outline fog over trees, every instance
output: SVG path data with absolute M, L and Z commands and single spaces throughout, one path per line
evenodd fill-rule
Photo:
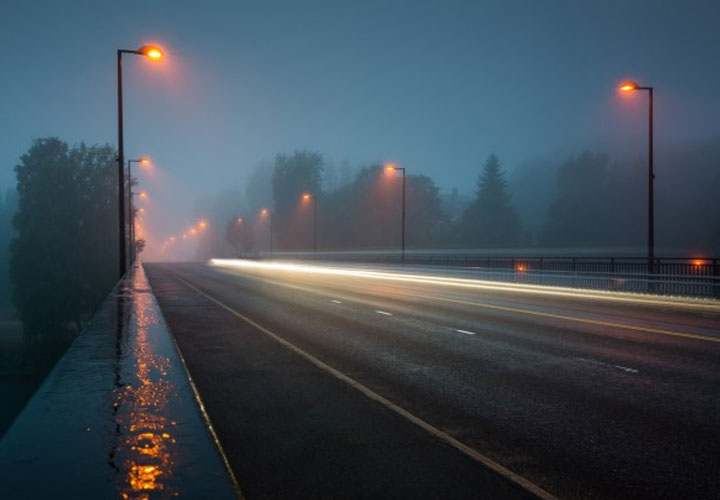
M 516 254 L 530 249 L 548 254 L 575 249 L 602 254 L 644 255 L 647 229 L 647 164 L 643 158 L 614 157 L 602 152 L 586 151 L 560 161 L 535 160 L 509 170 L 495 153 L 477 163 L 478 177 L 474 194 L 469 195 L 469 187 L 442 194 L 431 178 L 407 171 L 407 249 L 464 249 L 478 253 L 499 248 Z M 279 154 L 273 163 L 263 162 L 250 175 L 244 189 L 236 189 L 236 198 L 223 193 L 225 211 L 205 211 L 224 224 L 233 217 L 244 217 L 246 238 L 241 253 L 252 255 L 269 250 L 268 221 L 257 216 L 263 208 L 273 209 L 275 251 L 310 251 L 313 247 L 313 202 L 303 202 L 302 193 L 311 193 L 318 202 L 318 245 L 320 250 L 396 250 L 400 244 L 401 191 L 402 173 L 387 173 L 380 164 L 344 169 L 355 172 L 352 182 L 340 182 L 335 165 L 329 166 L 320 152 L 301 151 Z M 656 161 L 656 226 L 658 255 L 681 257 L 720 254 L 720 210 L 715 191 L 720 182 L 720 139 L 678 149 Z M 198 257 L 236 254 L 221 236 L 219 247 L 201 242 Z
M 534 160 L 512 169 L 493 153 L 477 162 L 477 183 L 473 193 L 470 186 L 442 194 L 432 178 L 408 171 L 406 181 L 406 241 L 408 249 L 462 249 L 479 253 L 495 250 L 513 254 L 535 249 L 547 255 L 570 248 L 609 253 L 621 250 L 627 254 L 643 255 L 647 228 L 647 166 L 643 158 L 620 158 L 588 150 L 560 161 Z M 0 296 L 14 304 L 29 336 L 76 331 L 115 283 L 117 254 L 116 153 L 111 146 L 70 146 L 56 137 L 36 140 L 15 168 L 18 188 L 9 190 L 0 201 Z M 203 260 L 213 257 L 266 254 L 270 246 L 270 226 L 272 222 L 275 251 L 312 251 L 313 245 L 314 202 L 318 204 L 318 246 L 320 250 L 398 250 L 400 243 L 402 172 L 388 172 L 381 163 L 359 166 L 329 164 L 320 152 L 302 150 L 278 154 L 272 162 L 260 162 L 244 184 L 198 200 L 195 206 L 196 217 L 207 220 L 209 229 L 194 239 L 182 257 Z M 656 206 L 659 255 L 684 256 L 720 256 L 720 204 L 716 193 L 720 182 L 720 139 L 676 148 L 657 161 Z

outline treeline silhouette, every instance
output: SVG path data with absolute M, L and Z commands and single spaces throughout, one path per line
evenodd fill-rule
M 613 159 L 605 153 L 585 152 L 557 163 L 534 163 L 517 169 L 509 180 L 500 159 L 492 153 L 479 168 L 473 196 L 442 195 L 431 177 L 408 173 L 406 181 L 406 244 L 409 249 L 456 248 L 477 250 L 542 248 L 551 253 L 553 248 L 619 248 L 643 256 L 647 227 L 647 167 L 644 160 Z M 199 244 L 198 258 L 229 254 L 250 254 L 269 249 L 269 220 L 258 216 L 262 208 L 273 208 L 274 249 L 282 251 L 309 251 L 313 249 L 313 202 L 303 201 L 304 192 L 318 199 L 318 245 L 320 250 L 398 249 L 400 244 L 401 192 L 402 173 L 388 173 L 381 164 L 358 168 L 350 181 L 338 182 L 336 168 L 325 164 L 321 153 L 300 151 L 277 155 L 274 164 L 262 163 L 250 176 L 244 193 L 225 191 L 222 196 L 224 203 L 208 200 L 198 206 L 198 215 L 211 213 L 225 232 L 224 238 L 210 236 Z M 667 153 L 657 164 L 656 195 L 656 230 L 659 255 L 679 256 L 720 255 L 720 206 L 716 189 L 720 184 L 720 139 Z M 243 217 L 243 225 L 236 224 L 237 217 Z

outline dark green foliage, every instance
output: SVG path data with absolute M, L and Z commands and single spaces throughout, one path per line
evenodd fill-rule
M 610 175 L 609 159 L 607 155 L 586 152 L 579 156 L 568 160 L 558 170 L 555 197 L 549 208 L 547 221 L 541 234 L 540 240 L 543 245 L 575 246 L 602 246 L 609 243 L 608 216 L 610 205 Z
M 109 146 L 81 146 L 71 149 L 65 143 L 55 138 L 36 140 L 15 168 L 18 184 L 18 210 L 13 222 L 16 234 L 11 246 L 11 258 L 10 269 L 13 288 L 12 299 L 19 311 L 27 334 L 61 334 L 71 324 L 78 326 L 102 300 L 115 282 L 117 275 L 117 201 L 116 152 Z
M 490 154 L 479 177 L 476 201 L 465 211 L 459 225 L 460 237 L 461 242 L 468 246 L 477 248 L 490 247 L 507 247 L 520 245 L 523 241 L 521 225 L 517 214 L 513 206 L 507 183 L 497 157 Z
M 402 172 L 386 173 L 380 164 L 360 169 L 353 182 L 325 196 L 321 202 L 319 216 L 321 233 L 320 242 L 321 249 L 399 249 L 401 244 L 402 190 Z M 438 189 L 429 177 L 418 175 L 409 175 L 406 180 L 406 248 L 421 248 L 430 247 L 440 242 L 439 233 L 448 221 L 442 210 Z
M 14 233 L 12 221 L 17 209 L 17 191 L 13 189 L 7 191 L 5 195 L 0 202 L 0 304 L 5 304 L 9 302 L 11 294 L 11 290 L 9 270 L 10 250 L 10 244 Z
M 286 250 L 307 250 L 312 248 L 313 201 L 303 203 L 302 194 L 307 192 L 316 197 L 322 197 L 321 189 L 322 183 L 323 157 L 320 153 L 305 151 L 297 151 L 290 155 L 284 154 L 278 154 L 275 159 L 272 182 L 275 205 L 275 221 L 278 246 Z

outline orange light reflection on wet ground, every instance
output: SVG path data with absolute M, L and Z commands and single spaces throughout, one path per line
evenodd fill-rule
M 134 360 L 134 365 L 125 367 L 121 375 L 125 386 L 116 391 L 114 403 L 117 407 L 116 419 L 119 437 L 115 452 L 116 464 L 120 469 L 116 485 L 122 498 L 127 499 L 171 498 L 179 494 L 168 482 L 172 475 L 175 438 L 173 434 L 174 421 L 168 420 L 166 408 L 170 397 L 175 388 L 166 376 L 170 365 L 170 359 L 157 353 L 151 342 L 149 325 L 157 322 L 156 313 L 152 305 L 152 298 L 147 294 L 136 294 L 130 306 L 137 326 L 137 334 L 129 336 L 127 347 L 132 351 L 127 359 Z M 140 289 L 145 286 L 140 275 L 136 275 L 133 286 Z

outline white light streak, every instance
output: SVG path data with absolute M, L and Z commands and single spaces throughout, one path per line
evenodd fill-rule
M 320 275 L 327 275 L 357 278 L 373 279 L 469 289 L 509 292 L 593 300 L 672 307 L 690 309 L 702 309 L 720 312 L 720 302 L 689 298 L 640 296 L 628 293 L 604 291 L 581 290 L 557 286 L 504 283 L 468 278 L 457 278 L 401 273 L 377 270 L 368 270 L 282 262 L 262 262 L 239 259 L 210 259 L 209 264 L 213 266 L 246 270 L 258 270 L 292 272 Z

